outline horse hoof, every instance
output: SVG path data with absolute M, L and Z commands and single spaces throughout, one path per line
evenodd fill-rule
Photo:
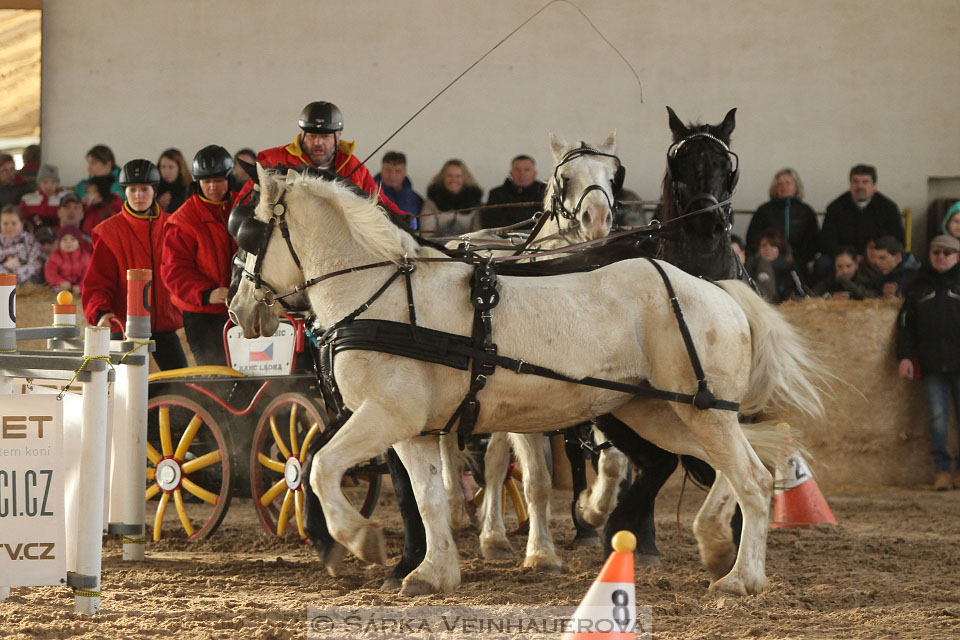
M 707 559 L 703 559 L 703 564 L 705 568 L 715 580 L 719 580 L 725 576 L 727 576 L 734 566 L 737 556 L 737 549 L 731 542 L 728 548 L 720 552 L 715 552 L 714 556 Z
M 739 596 L 746 596 L 748 593 L 745 585 L 740 577 L 731 573 L 720 579 L 713 582 L 709 588 L 709 592 L 717 592 L 726 593 Z
M 562 560 L 557 556 L 551 556 L 542 555 L 527 556 L 524 561 L 523 567 L 533 569 L 539 572 L 554 574 L 560 574 L 562 569 Z
M 379 590 L 384 592 L 391 591 L 395 591 L 401 588 L 402 584 L 401 580 L 394 576 L 388 576 L 384 581 L 381 586 Z
M 329 547 L 325 551 L 322 558 L 322 563 L 329 576 L 337 578 L 340 565 L 348 550 L 342 545 L 338 543 L 334 543 Z
M 399 595 L 406 597 L 432 594 L 440 591 L 425 580 L 418 578 L 413 578 L 409 577 L 403 580 Z
M 364 561 L 376 564 L 386 564 L 387 559 L 385 541 L 383 533 L 379 526 L 374 524 L 370 524 L 361 528 L 357 535 L 356 550 L 356 555 Z
M 635 556 L 635 562 L 637 565 L 650 566 L 656 566 L 661 564 L 661 557 L 659 553 L 655 554 L 643 553 L 637 553 Z
M 492 538 L 481 543 L 481 550 L 483 558 L 488 561 L 493 561 L 512 560 L 514 557 L 514 552 L 510 543 L 506 538 Z
M 599 536 L 593 535 L 595 536 L 585 536 L 587 537 L 579 536 L 575 537 L 569 546 L 569 549 L 588 548 L 600 548 L 602 544 Z

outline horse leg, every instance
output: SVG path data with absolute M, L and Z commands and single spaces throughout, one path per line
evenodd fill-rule
M 304 492 L 304 526 L 312 544 L 320 557 L 322 564 L 330 576 L 336 577 L 340 562 L 346 553 L 346 548 L 334 540 L 328 531 L 326 519 L 319 501 L 316 495 L 310 488 L 309 480 L 314 456 L 309 455 L 302 471 L 306 486 Z
M 481 523 L 480 544 L 483 557 L 487 560 L 502 560 L 511 559 L 514 554 L 512 546 L 507 537 L 502 515 L 502 489 L 509 464 L 509 438 L 507 433 L 491 433 L 484 456 L 484 480 L 485 486 L 481 510 Z
M 468 522 L 466 511 L 463 488 L 461 481 L 461 472 L 463 468 L 463 458 L 458 447 L 458 437 L 454 434 L 449 434 L 440 437 L 440 450 L 443 472 L 444 487 L 448 503 L 451 530 L 456 532 L 467 526 Z
M 609 414 L 597 420 L 598 427 L 639 469 L 628 489 L 620 497 L 604 528 L 604 554 L 612 552 L 611 538 L 619 530 L 628 530 L 636 535 L 637 543 L 636 559 L 641 564 L 660 564 L 660 554 L 655 541 L 655 525 L 654 516 L 655 500 L 661 488 L 676 469 L 678 462 L 677 456 L 657 446 L 640 436 L 617 418 Z
M 702 460 L 691 456 L 681 456 L 681 462 L 684 467 L 697 482 L 704 486 L 712 487 L 715 481 L 716 474 L 714 469 L 708 464 Z M 734 499 L 732 502 L 735 508 L 729 523 L 732 533 L 733 544 L 739 546 L 741 538 L 742 526 L 742 511 Z
M 444 493 L 440 467 L 441 459 L 437 435 L 412 438 L 393 445 L 407 468 L 415 494 L 426 536 L 426 552 L 423 562 L 405 577 L 399 595 L 410 596 L 454 591 L 461 583 L 458 552 L 449 527 L 448 503 Z
M 616 504 L 618 496 L 618 487 L 628 468 L 627 457 L 619 450 L 612 446 L 601 450 L 598 460 L 597 480 L 590 488 L 579 495 L 576 504 L 576 512 L 578 520 L 594 527 L 599 527 L 604 523 Z M 591 431 L 591 435 L 595 444 L 602 445 L 607 442 L 607 438 L 595 426 Z
M 510 439 L 518 456 L 523 474 L 523 486 L 529 514 L 530 524 L 525 558 L 523 566 L 541 571 L 559 573 L 562 566 L 562 561 L 555 548 L 549 526 L 549 503 L 552 487 L 551 477 L 546 466 L 544 436 L 540 433 L 532 434 L 511 434 Z
M 390 591 L 399 589 L 402 581 L 411 571 L 423 562 L 426 550 L 426 540 L 424 528 L 417 505 L 409 475 L 395 450 L 392 448 L 387 451 L 386 458 L 403 523 L 404 541 L 402 556 L 381 586 L 381 591 Z
M 365 519 L 345 497 L 341 489 L 341 483 L 345 471 L 353 465 L 381 454 L 398 439 L 411 436 L 412 429 L 397 423 L 392 411 L 373 401 L 368 400 L 363 402 L 357 410 L 324 446 L 314 455 L 309 484 L 318 497 L 331 535 L 361 559 L 373 563 L 386 564 L 386 549 L 382 530 L 378 523 Z
M 736 500 L 730 485 L 722 475 L 717 473 L 707 497 L 694 520 L 693 528 L 697 541 L 702 563 L 714 579 L 718 580 L 730 572 L 734 565 L 737 555 L 737 548 L 733 541 L 730 520 L 736 505 Z
M 565 448 L 565 452 L 570 463 L 573 486 L 573 498 L 571 504 L 571 510 L 573 522 L 575 529 L 575 536 L 568 548 L 589 547 L 600 547 L 600 541 L 596 529 L 580 521 L 577 517 L 576 506 L 579 496 L 586 488 L 586 469 L 583 449 L 579 437 L 582 424 L 563 430 Z

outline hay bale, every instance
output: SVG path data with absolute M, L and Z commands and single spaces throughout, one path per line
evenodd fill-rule
M 785 317 L 808 337 L 830 371 L 838 378 L 825 398 L 827 420 L 818 422 L 790 414 L 777 415 L 803 431 L 803 439 L 816 457 L 815 472 L 821 485 L 826 487 L 851 486 L 910 485 L 932 481 L 933 472 L 926 426 L 927 411 L 921 382 L 900 380 L 895 353 L 895 322 L 901 301 L 879 299 L 859 301 L 813 299 L 781 305 Z

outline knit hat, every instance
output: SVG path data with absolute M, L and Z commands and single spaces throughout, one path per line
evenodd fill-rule
M 82 237 L 82 233 L 80 229 L 73 225 L 65 225 L 60 228 L 57 233 L 57 239 L 62 239 L 66 235 L 70 235 L 79 241 Z
M 59 184 L 60 180 L 59 171 L 57 167 L 49 164 L 44 164 L 39 168 L 36 179 L 38 183 L 46 179 L 52 179 Z
M 950 220 L 956 213 L 960 212 L 960 201 L 957 201 L 948 209 L 944 216 L 942 220 L 941 229 L 944 234 L 948 234 L 947 227 Z

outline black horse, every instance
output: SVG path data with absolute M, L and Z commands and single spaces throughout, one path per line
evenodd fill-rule
M 691 274 L 712 280 L 741 279 L 752 283 L 730 246 L 732 207 L 730 200 L 739 178 L 739 160 L 729 147 L 731 134 L 735 126 L 735 109 L 731 109 L 719 125 L 684 124 L 671 108 L 667 107 L 673 140 L 667 154 L 667 170 L 663 183 L 660 216 L 659 252 L 661 257 Z M 604 526 L 604 547 L 606 554 L 612 550 L 610 540 L 615 532 L 625 529 L 634 532 L 638 539 L 637 553 L 648 562 L 656 562 L 659 556 L 654 537 L 655 531 L 653 516 L 655 497 L 678 465 L 678 456 L 660 448 L 641 437 L 614 417 L 607 415 L 597 418 L 597 426 L 638 468 L 638 475 L 628 489 L 620 493 L 617 505 Z M 713 484 L 716 473 L 706 462 L 689 456 L 680 456 L 679 460 L 697 483 L 707 487 Z M 741 515 L 738 507 L 732 523 L 734 541 L 739 544 Z

